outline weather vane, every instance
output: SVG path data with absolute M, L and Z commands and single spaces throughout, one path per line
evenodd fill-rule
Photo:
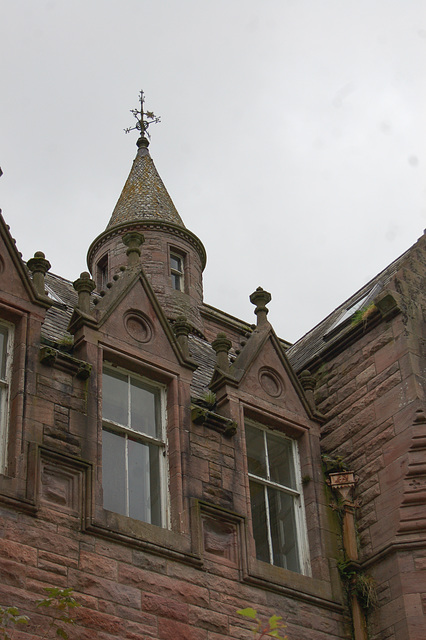
M 128 133 L 133 130 L 137 130 L 140 132 L 142 137 L 145 137 L 145 133 L 150 139 L 150 135 L 148 132 L 148 127 L 153 123 L 157 123 L 161 121 L 161 118 L 156 116 L 152 111 L 144 111 L 144 103 L 145 99 L 144 92 L 141 90 L 139 94 L 140 106 L 140 110 L 136 109 L 129 110 L 137 120 L 136 125 L 132 127 L 124 129 L 125 133 Z

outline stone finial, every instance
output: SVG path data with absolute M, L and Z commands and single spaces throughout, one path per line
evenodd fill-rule
M 90 297 L 92 292 L 96 287 L 95 282 L 90 278 L 90 274 L 87 272 L 83 272 L 80 274 L 80 278 L 73 282 L 73 288 L 77 291 L 78 295 L 78 308 L 84 313 L 88 315 L 90 314 Z
M 306 391 L 312 391 L 315 389 L 316 383 L 315 377 L 311 375 L 310 371 L 306 369 L 300 373 L 299 378 L 303 388 Z
M 256 305 L 255 312 L 257 319 L 257 326 L 260 326 L 266 323 L 267 319 L 267 315 L 269 311 L 266 306 L 271 300 L 271 294 L 259 286 L 256 291 L 251 294 L 249 299 L 252 304 Z
M 189 358 L 189 353 L 188 336 L 192 327 L 184 316 L 178 316 L 173 326 L 173 330 L 176 336 L 178 343 L 185 358 Z
M 216 366 L 221 370 L 226 372 L 229 368 L 229 363 L 228 354 L 231 347 L 232 343 L 227 337 L 225 333 L 219 332 L 216 338 L 212 343 L 212 347 L 216 353 Z
M 131 267 L 135 266 L 138 264 L 141 253 L 140 247 L 143 243 L 145 239 L 142 233 L 135 232 L 130 232 L 125 234 L 122 238 L 123 243 L 128 247 L 126 253 L 128 257 L 128 266 Z
M 316 385 L 316 381 L 315 377 L 311 375 L 310 371 L 306 369 L 302 371 L 299 375 L 299 379 L 302 386 L 305 392 L 308 403 L 312 411 L 315 412 L 316 410 L 316 406 L 314 396 L 314 390 Z
M 50 263 L 45 257 L 45 253 L 38 251 L 34 253 L 34 257 L 27 261 L 27 265 L 32 273 L 34 286 L 36 290 L 39 295 L 46 296 L 45 287 L 45 276 L 47 272 L 51 267 Z

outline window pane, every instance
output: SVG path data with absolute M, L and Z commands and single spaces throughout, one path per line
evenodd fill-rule
M 268 493 L 270 522 L 273 553 L 273 564 L 296 572 L 300 571 L 300 566 L 297 545 L 297 537 L 294 508 L 295 499 L 291 496 L 283 492 L 272 489 L 268 487 L 267 491 Z
M 266 465 L 264 447 L 264 432 L 249 425 L 246 425 L 246 441 L 247 451 L 248 469 L 249 473 L 256 475 L 260 477 L 267 478 Z
M 160 448 L 154 445 L 147 445 L 129 438 L 128 443 L 129 494 L 129 513 L 130 517 L 153 524 L 161 526 L 161 496 L 159 460 Z
M 176 290 L 181 290 L 181 275 L 174 273 L 171 274 L 172 284 L 172 288 Z
M 267 432 L 267 438 L 268 454 L 271 480 L 285 486 L 295 489 L 296 487 L 293 456 L 293 448 L 292 443 L 288 440 Z
M 133 429 L 151 436 L 161 438 L 160 427 L 160 420 L 158 419 L 159 397 L 159 391 L 147 389 L 146 385 L 135 379 L 131 379 L 131 426 Z
M 128 381 L 127 376 L 116 372 L 104 371 L 103 376 L 102 401 L 103 411 L 103 417 L 107 419 L 128 427 Z
M 270 560 L 268 538 L 265 499 L 265 489 L 263 485 L 250 481 L 250 492 L 252 516 L 253 533 L 256 546 L 256 558 L 269 564 Z
M 182 271 L 182 261 L 180 257 L 174 256 L 172 255 L 170 258 L 171 269 L 177 271 L 181 273 Z
M 162 448 L 154 445 L 150 445 L 150 483 L 151 505 L 151 523 L 159 526 L 163 526 L 162 517 L 162 492 L 160 467 L 163 450 Z
M 125 468 L 125 437 L 110 432 L 104 429 L 103 432 L 102 455 L 103 459 L 103 469 L 102 473 L 103 481 L 103 488 L 104 508 L 114 512 L 126 515 L 126 491 Z
M 0 327 L 0 376 L 4 381 L 6 374 L 6 367 L 7 345 L 7 331 L 4 327 Z

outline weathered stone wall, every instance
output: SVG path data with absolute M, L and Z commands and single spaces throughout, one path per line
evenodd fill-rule
M 95 471 L 97 463 L 91 441 L 96 431 L 93 416 L 88 421 L 88 393 L 93 386 L 76 377 L 77 365 L 58 353 L 54 361 L 35 362 L 28 368 L 25 449 L 29 449 L 27 474 L 29 505 L 23 499 L 10 506 L 3 499 L 0 509 L 0 604 L 16 606 L 31 619 L 30 625 L 16 635 L 20 640 L 42 637 L 48 623 L 45 610 L 35 608 L 36 601 L 45 595 L 44 587 L 71 587 L 81 607 L 75 610 L 76 626 L 70 630 L 70 637 L 86 640 L 146 639 L 169 640 L 242 640 L 250 637 L 250 624 L 235 614 L 238 607 L 255 606 L 264 618 L 276 613 L 285 617 L 289 639 L 302 640 L 336 640 L 349 638 L 348 623 L 338 598 L 332 597 L 329 584 L 285 571 L 286 579 L 280 586 L 281 577 L 259 585 L 252 581 L 247 566 L 244 515 L 248 507 L 242 470 L 242 438 L 232 439 L 203 426 L 185 423 L 185 431 L 189 428 L 188 445 L 183 445 L 184 473 L 188 474 L 186 488 L 189 495 L 203 499 L 200 507 L 193 509 L 191 533 L 193 554 L 186 553 L 183 562 L 173 558 L 173 543 L 168 551 L 157 546 L 156 554 L 141 548 L 138 540 L 110 541 L 87 527 L 86 513 L 94 492 L 89 480 L 97 484 L 97 476 L 86 463 L 88 456 Z M 145 542 L 156 542 L 149 535 Z
M 253 605 L 264 618 L 276 613 L 287 619 L 289 638 L 300 640 L 348 639 L 348 622 L 334 571 L 334 584 L 329 578 L 334 549 L 324 518 L 319 472 L 317 424 L 311 424 L 315 441 L 309 441 L 309 418 L 300 407 L 304 429 L 303 470 L 317 466 L 306 488 L 312 556 L 313 578 L 255 561 L 249 527 L 249 506 L 242 420 L 235 438 L 206 425 L 195 424 L 190 417 L 190 384 L 193 370 L 179 359 L 160 318 L 156 317 L 143 282 L 139 280 L 114 307 L 114 287 L 109 292 L 113 312 L 98 329 L 94 318 L 76 327 L 74 352 L 62 351 L 41 343 L 42 312 L 20 297 L 21 312 L 4 312 L 16 328 L 8 475 L 0 478 L 0 606 L 16 606 L 32 619 L 29 626 L 15 634 L 17 640 L 43 637 L 48 621 L 47 611 L 36 608 L 36 600 L 45 596 L 44 587 L 70 587 L 82 606 L 74 611 L 77 624 L 69 636 L 83 640 L 149 639 L 160 640 L 241 640 L 250 637 L 250 623 L 235 614 L 237 609 Z M 167 388 L 167 414 L 171 527 L 162 529 L 102 509 L 101 374 L 104 359 L 157 380 Z M 123 319 L 130 308 L 133 314 L 142 307 L 156 338 L 142 343 L 124 328 Z M 291 391 L 291 407 L 301 406 L 296 393 Z M 271 401 L 265 393 L 261 403 L 266 411 Z M 245 402 L 253 402 L 253 395 L 247 392 Z M 292 413 L 290 423 L 294 426 L 297 415 Z M 265 565 L 263 572 L 256 565 Z
M 82 640 L 151 639 L 166 640 L 242 640 L 250 637 L 249 624 L 236 614 L 236 610 L 244 606 L 256 606 L 261 615 L 268 616 L 273 612 L 281 613 L 288 622 L 288 638 L 300 640 L 324 640 L 349 638 L 342 626 L 340 614 L 239 582 L 238 570 L 209 563 L 208 570 L 201 570 L 92 536 L 79 533 L 73 526 L 55 518 L 53 512 L 39 519 L 2 508 L 0 512 L 3 523 L 0 540 L 0 566 L 1 572 L 0 601 L 2 605 L 14 605 L 31 617 L 31 623 L 18 637 L 23 640 L 42 636 L 48 622 L 41 609 L 35 609 L 35 602 L 46 595 L 42 588 L 49 586 L 74 587 L 76 597 L 82 606 L 74 611 L 77 625 L 70 629 L 70 637 Z
M 322 429 L 322 450 L 334 457 L 341 456 L 348 467 L 356 473 L 358 480 L 355 492 L 360 559 L 378 582 L 379 609 L 370 616 L 373 638 L 407 638 L 419 640 L 426 636 L 426 580 L 422 571 L 426 554 L 424 543 L 426 535 L 426 496 L 423 487 L 426 480 L 426 473 L 419 461 L 426 451 L 425 385 L 424 318 L 425 301 L 424 250 L 424 236 L 410 252 L 388 289 L 400 307 L 400 314 L 370 329 L 366 322 L 365 332 L 357 341 L 333 357 L 325 360 L 316 372 L 317 382 L 316 398 L 319 410 L 328 418 Z M 413 498 L 413 486 L 418 485 Z

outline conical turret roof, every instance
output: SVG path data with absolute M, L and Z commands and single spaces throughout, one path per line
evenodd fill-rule
M 148 142 L 145 138 L 141 138 L 138 142 L 139 149 L 126 182 L 106 229 L 122 224 L 145 220 L 153 220 L 164 221 L 185 227 L 183 222 L 162 180 L 159 175 L 147 148 Z

